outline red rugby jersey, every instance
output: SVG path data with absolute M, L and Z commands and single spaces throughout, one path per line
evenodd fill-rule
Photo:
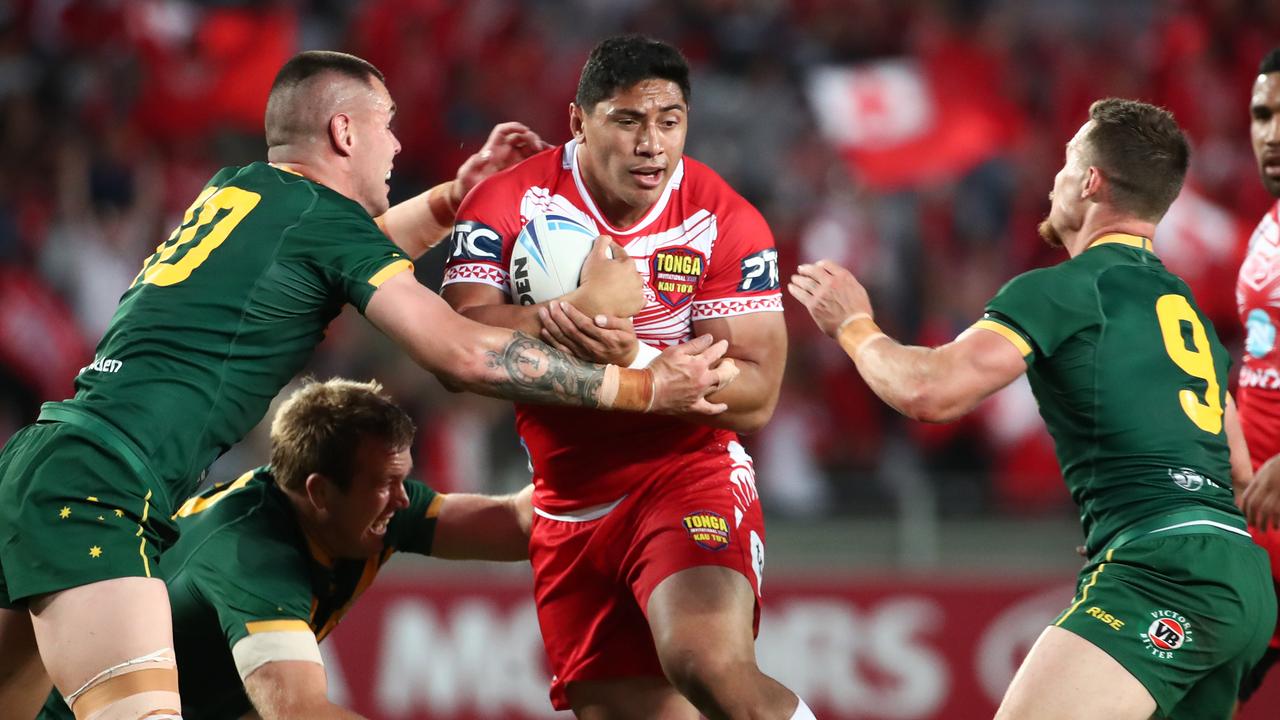
M 656 203 L 637 223 L 624 229 L 611 226 L 588 194 L 575 159 L 577 143 L 572 140 L 486 179 L 469 193 L 458 212 L 444 283 L 474 282 L 498 288 L 511 300 L 508 270 L 512 247 L 523 225 L 543 213 L 566 216 L 611 237 L 625 248 L 645 281 L 646 306 L 633 320 L 639 340 L 661 348 L 691 339 L 693 321 L 761 312 L 783 311 L 774 238 L 762 215 L 707 166 L 685 156 Z M 517 427 L 529 453 L 535 476 L 535 501 L 541 509 L 554 513 L 609 503 L 634 490 L 646 478 L 672 476 L 682 454 L 725 450 L 737 435 L 675 418 L 536 405 L 516 404 Z
M 1239 316 L 1246 329 L 1247 335 L 1236 397 L 1240 417 L 1254 469 L 1280 451 L 1280 352 L 1277 348 L 1277 327 L 1280 323 L 1280 201 L 1264 215 L 1250 238 L 1246 257 L 1241 267 L 1237 282 L 1236 295 Z

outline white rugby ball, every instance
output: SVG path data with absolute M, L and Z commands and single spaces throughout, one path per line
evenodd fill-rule
M 570 218 L 559 215 L 542 215 L 532 218 L 522 229 L 514 243 L 509 270 L 512 297 L 521 305 L 530 305 L 557 298 L 577 288 L 580 282 L 580 273 L 594 240 L 600 233 Z

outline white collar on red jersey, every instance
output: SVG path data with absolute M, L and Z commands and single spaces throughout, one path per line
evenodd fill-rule
M 578 144 L 576 140 L 570 140 L 564 147 L 563 166 L 571 171 L 575 185 L 589 212 L 606 233 L 614 237 L 632 235 L 648 226 L 661 215 L 668 203 L 671 193 L 680 187 L 684 172 L 684 161 L 681 159 L 658 200 L 643 218 L 625 230 L 615 228 L 604 218 L 587 189 L 582 179 L 580 168 L 576 155 Z

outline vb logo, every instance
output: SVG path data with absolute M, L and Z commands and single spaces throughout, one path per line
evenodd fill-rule
M 1185 638 L 1185 633 L 1181 624 L 1174 619 L 1165 617 L 1155 620 L 1150 626 L 1147 632 L 1148 637 L 1152 645 L 1161 650 L 1168 651 L 1175 650 L 1181 646 Z

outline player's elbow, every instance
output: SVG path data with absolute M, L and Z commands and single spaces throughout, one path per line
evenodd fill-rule
M 942 387 L 929 383 L 920 383 L 904 394 L 896 405 L 901 413 L 914 420 L 929 423 L 948 423 L 960 418 L 970 410 L 972 406 L 961 401 Z

